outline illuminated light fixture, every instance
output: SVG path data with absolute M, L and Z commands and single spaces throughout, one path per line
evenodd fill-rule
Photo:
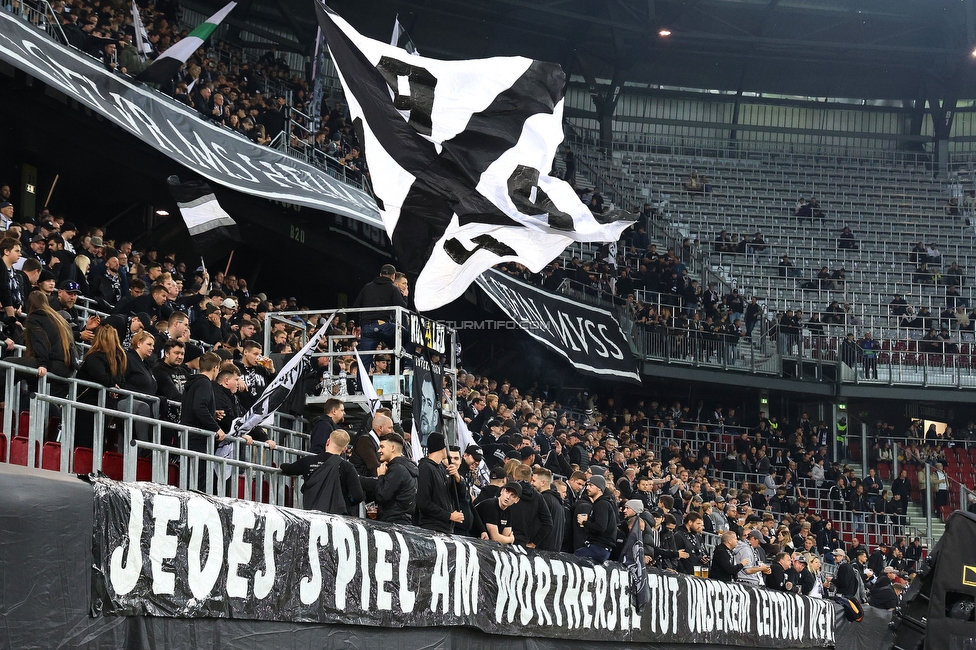
M 673 34 L 671 30 L 665 28 L 658 31 L 659 36 L 663 37 L 667 37 Z M 976 51 L 974 51 L 974 56 L 976 56 Z
M 169 212 L 165 210 L 157 210 L 156 209 L 155 214 L 159 216 L 169 216 Z
M 972 56 L 975 57 L 976 57 L 976 48 L 974 48 L 974 50 L 972 52 Z

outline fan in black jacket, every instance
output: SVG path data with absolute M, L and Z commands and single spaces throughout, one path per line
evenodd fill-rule
M 586 490 L 588 498 L 592 501 L 592 510 L 587 514 L 579 514 L 574 523 L 582 528 L 585 533 L 584 545 L 575 550 L 575 555 L 582 557 L 588 557 L 602 563 L 608 559 L 615 545 L 618 522 L 617 515 L 617 506 L 613 496 L 607 490 L 604 476 L 594 475 L 586 482 Z
M 377 470 L 377 478 L 360 476 L 360 482 L 368 497 L 377 503 L 377 520 L 396 524 L 412 524 L 417 500 L 418 466 L 403 456 L 404 440 L 399 434 L 393 433 L 385 436 L 381 441 L 379 453 L 381 464 Z
M 455 522 L 463 521 L 463 514 L 460 509 L 459 490 L 461 486 L 457 465 L 444 466 L 444 462 L 447 458 L 447 450 L 443 435 L 435 432 L 429 435 L 427 442 L 428 455 L 418 462 L 417 505 L 417 525 L 426 529 L 447 534 L 453 533 Z
M 225 434 L 216 420 L 216 401 L 212 382 L 218 376 L 220 357 L 215 353 L 209 352 L 200 357 L 199 366 L 199 374 L 193 375 L 186 382 L 181 404 L 181 424 L 216 432 L 216 442 L 222 441 Z M 195 451 L 206 451 L 209 436 L 191 433 L 188 438 L 188 448 Z
M 39 370 L 39 376 L 43 376 L 48 372 L 61 377 L 70 377 L 73 373 L 71 366 L 72 343 L 73 337 L 69 324 L 51 308 L 44 294 L 40 292 L 34 292 L 28 297 L 27 306 L 28 313 L 25 324 L 26 332 L 25 341 L 27 349 L 26 358 L 23 363 Z M 51 394 L 60 397 L 67 397 L 69 385 L 59 382 L 51 384 Z
M 354 516 L 358 515 L 358 505 L 366 499 L 358 476 L 353 465 L 341 456 L 349 442 L 349 433 L 340 429 L 332 432 L 326 447 L 326 451 L 320 454 L 302 457 L 293 463 L 282 463 L 281 468 L 282 473 L 289 476 L 303 475 L 305 479 L 302 489 L 304 510 L 316 510 L 332 514 Z

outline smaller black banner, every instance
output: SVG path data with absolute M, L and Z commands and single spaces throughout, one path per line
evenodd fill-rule
M 641 383 L 636 363 L 618 322 L 612 313 L 604 309 L 582 304 L 522 282 L 492 268 L 480 276 L 476 282 L 508 316 L 534 338 L 567 359 L 572 365 L 582 372 L 606 378 L 614 378 Z

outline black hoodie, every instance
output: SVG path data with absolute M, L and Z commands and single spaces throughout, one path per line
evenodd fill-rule
M 416 464 L 400 455 L 388 463 L 385 475 L 378 477 L 360 477 L 361 484 L 367 495 L 378 504 L 377 520 L 390 523 L 412 524 L 417 495 L 417 485 L 418 469 Z
M 510 508 L 512 512 L 509 519 L 515 538 L 515 544 L 525 546 L 529 543 L 533 543 L 537 548 L 543 548 L 553 528 L 552 516 L 548 507 L 540 494 L 528 482 L 520 481 L 522 489 L 522 495 L 518 502 Z
M 215 418 L 216 404 L 213 384 L 209 378 L 201 374 L 196 374 L 188 378 L 182 395 L 180 423 L 206 430 L 216 432 L 220 427 Z M 199 434 L 190 434 L 188 441 L 188 448 L 195 451 L 205 451 L 207 437 Z

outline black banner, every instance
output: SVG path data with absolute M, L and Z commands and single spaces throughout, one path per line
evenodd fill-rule
M 641 383 L 635 360 L 616 317 L 609 311 L 580 303 L 522 282 L 492 268 L 477 279 L 477 283 L 498 306 L 516 323 L 534 338 L 561 355 L 580 371 L 605 378 L 613 378 Z
M 364 192 L 334 179 L 326 172 L 267 147 L 256 145 L 245 137 L 203 119 L 192 109 L 122 75 L 110 73 L 96 60 L 55 42 L 42 31 L 15 15 L 0 11 L 0 59 L 57 89 L 189 169 L 225 187 L 264 198 L 333 212 L 384 228 L 374 200 Z
M 126 484 L 96 478 L 93 530 L 92 615 L 202 617 L 400 627 L 467 626 L 497 635 L 644 643 L 704 643 L 775 648 L 826 647 L 834 644 L 834 605 L 829 601 L 658 572 L 649 573 L 650 598 L 641 615 L 633 609 L 628 572 L 620 563 L 594 564 L 571 555 L 529 551 L 474 539 L 431 534 L 419 529 L 214 497 L 151 483 Z

